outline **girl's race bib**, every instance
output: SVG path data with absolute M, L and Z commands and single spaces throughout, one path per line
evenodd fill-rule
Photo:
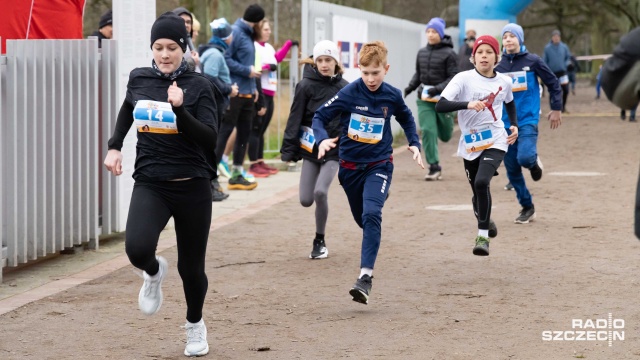
M 147 132 L 165 134 L 177 134 L 176 116 L 172 110 L 171 104 L 166 102 L 159 102 L 147 100 L 138 100 L 133 112 L 134 122 L 139 132 Z
M 378 143 L 382 138 L 383 131 L 385 122 L 385 118 L 373 118 L 352 112 L 348 130 L 348 137 L 356 141 L 373 144 Z
M 313 147 L 315 143 L 315 139 L 312 128 L 306 126 L 302 126 L 300 129 L 300 147 L 307 151 L 308 152 L 312 153 L 313 151 Z
M 268 81 L 270 85 L 277 85 L 277 71 L 270 71 L 268 77 Z

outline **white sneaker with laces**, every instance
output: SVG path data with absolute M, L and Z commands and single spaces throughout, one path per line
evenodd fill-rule
M 163 301 L 163 296 L 161 286 L 164 279 L 168 271 L 168 265 L 167 260 L 160 256 L 155 256 L 159 263 L 159 268 L 158 273 L 152 276 L 143 271 L 144 282 L 139 294 L 139 309 L 146 315 L 152 315 L 159 311 Z
M 191 357 L 196 356 L 202 356 L 208 354 L 209 350 L 207 339 L 207 329 L 202 318 L 198 323 L 193 323 L 187 322 L 184 327 L 187 332 L 187 344 L 184 353 L 184 355 Z

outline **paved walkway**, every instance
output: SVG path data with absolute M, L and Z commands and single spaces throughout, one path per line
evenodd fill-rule
M 99 250 L 82 250 L 74 254 L 68 255 L 57 254 L 31 264 L 15 269 L 4 269 L 3 282 L 0 286 L 0 315 L 32 302 L 68 289 L 75 286 L 106 275 L 130 264 L 124 250 L 124 239 L 121 233 L 109 239 L 101 241 Z M 251 191 L 231 191 L 229 198 L 222 202 L 213 203 L 212 231 L 254 214 L 298 194 L 299 171 L 288 171 L 284 170 L 273 176 L 258 180 L 259 186 Z M 161 252 L 176 245 L 171 221 L 162 234 L 156 252 Z M 226 188 L 226 179 L 221 178 L 222 187 Z

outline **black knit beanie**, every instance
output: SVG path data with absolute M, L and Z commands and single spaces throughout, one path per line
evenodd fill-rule
M 108 25 L 112 25 L 112 11 L 113 10 L 109 9 L 100 17 L 99 25 L 99 29 L 103 28 L 103 27 Z
M 264 19 L 265 15 L 264 9 L 259 5 L 257 4 L 253 4 L 248 7 L 245 11 L 243 18 L 246 21 L 254 23 L 257 23 Z
M 180 17 L 172 12 L 166 12 L 158 17 L 152 26 L 151 31 L 151 47 L 157 39 L 167 38 L 174 41 L 182 48 L 183 52 L 186 52 L 188 34 L 187 33 L 184 20 Z

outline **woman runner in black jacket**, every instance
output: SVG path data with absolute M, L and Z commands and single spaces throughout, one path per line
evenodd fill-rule
M 160 234 L 170 218 L 174 217 L 178 255 L 178 271 L 182 280 L 187 306 L 186 318 L 187 342 L 184 354 L 188 356 L 200 356 L 208 353 L 207 330 L 201 315 L 208 284 L 204 269 L 206 249 L 212 214 L 210 180 L 215 172 L 206 160 L 213 157 L 217 133 L 216 105 L 210 82 L 201 75 L 189 70 L 183 57 L 186 47 L 188 34 L 183 19 L 170 12 L 162 15 L 155 21 L 151 30 L 152 67 L 131 70 L 125 99 L 119 112 L 113 136 L 109 141 L 109 150 L 104 163 L 108 171 L 117 176 L 122 174 L 122 147 L 124 139 L 133 123 L 138 130 L 135 169 L 133 175 L 135 180 L 126 227 L 125 249 L 132 264 L 143 271 L 144 283 L 139 293 L 139 308 L 145 315 L 153 315 L 160 309 L 163 298 L 161 286 L 168 270 L 168 263 L 163 257 L 155 255 Z
M 318 148 L 313 136 L 312 121 L 316 109 L 336 95 L 338 91 L 349 83 L 341 77 L 343 71 L 340 65 L 338 48 L 334 43 L 328 40 L 324 40 L 316 44 L 313 50 L 313 58 L 303 59 L 300 64 L 305 64 L 303 71 L 303 78 L 296 86 L 295 93 L 286 127 L 280 152 L 282 161 L 289 162 L 296 162 L 304 158 L 301 172 L 299 193 L 301 205 L 309 208 L 315 201 L 316 233 L 310 259 L 322 259 L 329 256 L 324 237 L 328 213 L 328 190 L 339 168 L 338 159 L 338 146 L 329 151 L 322 159 L 318 159 Z M 335 118 L 328 132 L 331 137 L 340 136 L 339 119 Z

